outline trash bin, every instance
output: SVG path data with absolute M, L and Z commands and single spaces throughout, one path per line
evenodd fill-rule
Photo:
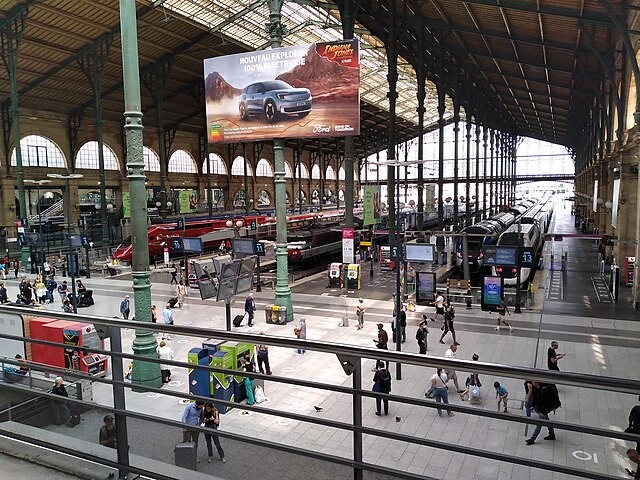
M 272 319 L 271 323 L 277 324 L 278 322 L 279 324 L 279 313 L 280 307 L 276 305 L 272 306 Z
M 446 251 L 442 251 L 440 254 L 440 265 L 446 265 L 447 261 L 447 253 Z
M 286 324 L 287 318 L 287 310 L 286 306 L 281 306 L 280 308 L 279 306 L 278 317 L 278 322 L 276 323 L 282 324 Z
M 273 312 L 272 314 L 273 306 L 274 305 L 267 305 L 265 308 L 265 319 L 267 324 L 273 323 L 272 318 Z

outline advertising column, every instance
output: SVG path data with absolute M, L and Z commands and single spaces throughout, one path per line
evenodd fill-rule
M 355 263 L 354 254 L 354 228 L 342 228 L 342 255 L 344 264 L 350 264 Z

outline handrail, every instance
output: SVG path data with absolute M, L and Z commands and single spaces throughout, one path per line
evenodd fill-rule
M 86 315 L 77 315 L 60 312 L 45 312 L 46 317 L 88 322 L 112 328 L 112 339 L 120 338 L 120 329 L 140 329 L 205 338 L 212 336 L 220 339 L 261 343 L 288 348 L 304 348 L 324 353 L 335 354 L 341 358 L 348 357 L 356 369 L 353 386 L 332 385 L 302 379 L 233 371 L 233 375 L 269 380 L 275 383 L 285 383 L 351 395 L 355 413 L 363 398 L 383 398 L 395 402 L 430 408 L 438 408 L 461 413 L 526 424 L 539 424 L 566 430 L 630 441 L 638 441 L 639 436 L 609 429 L 521 417 L 515 417 L 497 412 L 460 405 L 444 405 L 423 399 L 380 393 L 361 389 L 361 358 L 379 359 L 425 367 L 446 367 L 458 370 L 468 370 L 483 374 L 490 374 L 584 387 L 636 394 L 640 393 L 640 381 L 563 372 L 552 372 L 524 367 L 518 367 L 429 356 L 307 340 L 214 330 L 188 326 L 171 326 Z M 357 436 L 370 435 L 473 455 L 545 470 L 599 480 L 609 480 L 616 478 L 605 474 L 586 471 L 479 449 L 434 441 L 424 438 L 362 426 L 360 407 L 359 422 L 354 418 L 352 423 L 338 421 L 267 408 L 257 405 L 242 405 L 243 409 L 257 413 L 266 414 L 352 432 L 354 436 L 354 452 L 363 446 L 355 441 Z M 81 372 L 45 365 L 46 370 L 73 377 L 90 379 L 96 382 L 112 385 L 115 389 L 134 388 L 138 391 L 194 400 L 212 401 L 208 398 L 176 391 L 132 384 L 123 381 L 89 377 Z M 351 459 L 295 448 L 295 453 L 339 464 L 351 466 L 357 471 L 367 470 L 410 479 L 426 478 L 413 474 L 364 462 L 356 455 Z M 65 398 L 65 402 L 111 412 L 118 416 L 138 418 L 180 428 L 184 426 L 181 422 L 75 399 Z M 132 359 L 150 363 L 159 363 L 184 368 L 228 373 L 232 371 L 215 367 L 143 357 L 118 351 L 91 349 L 94 353 L 101 353 L 120 359 Z M 220 435 L 286 452 L 293 451 L 293 447 L 219 431 Z M 0 333 L 0 337 L 65 348 L 63 343 L 32 339 L 28 337 Z M 42 312 L 21 307 L 0 306 L 0 312 L 31 313 L 40 316 Z M 32 391 L 26 385 L 0 383 L 0 387 L 16 391 Z M 219 404 L 238 407 L 236 403 L 215 399 Z M 38 396 L 60 400 L 48 392 L 41 392 Z M 18 366 L 26 364 L 7 358 L 6 363 Z M 32 362 L 26 362 L 32 368 L 43 368 Z M 83 347 L 76 347 L 80 350 L 90 350 Z M 206 433 L 205 429 L 195 428 Z

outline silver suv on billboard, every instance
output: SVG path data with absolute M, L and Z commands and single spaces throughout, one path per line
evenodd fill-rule
M 296 115 L 304 118 L 312 109 L 312 96 L 310 90 L 306 88 L 295 88 L 282 80 L 273 80 L 254 83 L 247 86 L 242 90 L 239 105 L 239 112 L 241 120 L 247 120 L 251 116 L 263 115 L 267 122 L 271 123 L 277 119 L 278 115 Z

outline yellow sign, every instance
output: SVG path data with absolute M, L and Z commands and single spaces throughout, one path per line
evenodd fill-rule
M 361 247 L 367 247 L 371 246 L 371 242 L 369 241 L 361 241 L 360 244 Z

